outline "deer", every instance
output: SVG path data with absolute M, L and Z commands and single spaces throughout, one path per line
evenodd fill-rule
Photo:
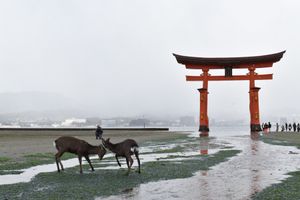
M 61 170 L 64 170 L 61 160 L 61 156 L 66 152 L 72 153 L 78 155 L 79 162 L 80 166 L 80 174 L 82 174 L 82 157 L 84 157 L 89 164 L 93 172 L 94 170 L 90 160 L 89 155 L 93 155 L 97 154 L 98 156 L 101 161 L 106 153 L 106 152 L 105 148 L 101 145 L 97 146 L 94 146 L 83 140 L 81 140 L 77 138 L 69 136 L 63 136 L 56 139 L 53 143 L 53 144 L 56 148 L 59 151 L 55 154 L 55 158 L 58 172 L 60 172 L 59 163 L 61 167 Z
M 125 157 L 128 169 L 128 171 L 127 173 L 129 174 L 131 167 L 133 163 L 133 158 L 132 160 L 131 155 L 135 154 L 138 164 L 138 173 L 142 173 L 140 171 L 140 163 L 138 147 L 139 147 L 136 141 L 132 139 L 127 139 L 122 142 L 113 144 L 113 143 L 110 142 L 110 138 L 107 138 L 106 140 L 102 138 L 102 143 L 104 147 L 115 153 L 115 157 L 118 164 L 121 168 L 121 165 L 118 159 L 118 157 Z

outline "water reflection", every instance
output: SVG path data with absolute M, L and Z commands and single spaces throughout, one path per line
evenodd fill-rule
M 198 178 L 199 184 L 199 192 L 198 196 L 200 196 L 204 198 L 204 197 L 208 199 L 210 199 L 210 192 L 208 191 L 212 190 L 210 188 L 209 182 L 204 178 L 200 178 L 199 180 Z M 202 171 L 200 172 L 202 177 L 204 177 L 208 176 L 208 171 Z
M 250 161 L 250 165 L 252 166 L 250 172 L 251 182 L 250 187 L 251 191 L 251 195 L 252 195 L 258 192 L 262 189 L 259 185 L 260 179 L 260 170 L 256 169 L 256 164 L 257 160 L 259 163 L 259 157 L 258 153 L 260 152 L 259 140 L 260 134 L 259 132 L 251 132 L 251 140 L 249 140 L 251 148 Z
M 199 134 L 200 137 L 208 137 L 209 136 L 209 132 L 205 131 L 201 131 Z
M 294 147 L 286 146 L 277 146 L 264 143 L 259 140 L 259 133 L 254 133 L 249 136 L 230 136 L 218 137 L 215 142 L 227 142 L 234 146 L 235 149 L 241 149 L 241 153 L 225 162 L 221 163 L 207 171 L 201 171 L 191 178 L 170 180 L 143 184 L 135 189 L 137 192 L 130 199 L 207 199 L 250 199 L 252 195 L 273 184 L 288 177 L 286 174 L 291 171 L 296 171 L 300 163 L 300 154 L 288 154 L 291 151 L 299 153 L 299 150 Z M 208 140 L 200 139 L 200 154 L 210 150 Z M 112 196 L 108 199 L 119 199 L 125 196 Z
M 250 135 L 251 139 L 254 140 L 259 140 L 260 134 L 260 132 L 251 132 Z
M 209 138 L 207 137 L 203 137 L 201 138 L 200 139 L 200 154 L 202 155 L 206 155 L 208 154 L 209 144 Z

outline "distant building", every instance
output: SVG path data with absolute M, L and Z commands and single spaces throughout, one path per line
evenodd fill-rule
M 102 122 L 100 118 L 96 117 L 90 117 L 86 119 L 86 124 L 87 126 L 91 126 L 102 125 Z
M 72 118 L 68 119 L 67 119 L 61 123 L 61 126 L 66 127 L 75 127 L 73 126 L 77 127 L 80 127 L 86 124 L 86 119 Z
M 191 127 L 196 126 L 195 118 L 192 116 L 182 116 L 184 117 L 180 117 L 179 125 L 182 126 L 186 126 Z
M 115 127 L 116 125 L 117 124 L 115 119 L 102 119 L 101 121 L 101 125 L 104 127 Z
M 129 118 L 116 117 L 116 118 L 105 119 L 101 119 L 101 125 L 104 127 L 127 127 L 129 126 L 129 122 L 132 120 Z
M 135 120 L 131 120 L 129 123 L 129 126 L 143 126 L 141 127 L 149 126 L 150 122 L 150 120 L 146 119 L 133 119 Z

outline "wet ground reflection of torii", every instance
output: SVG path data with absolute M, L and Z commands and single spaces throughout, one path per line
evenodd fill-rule
M 210 186 L 209 181 L 204 178 L 204 179 L 199 177 L 199 188 L 200 186 L 199 192 L 200 194 L 198 195 L 205 199 L 211 199 L 210 196 Z M 200 140 L 200 155 L 208 155 L 209 143 L 209 137 L 201 137 Z M 210 174 L 208 174 L 208 169 L 200 172 L 202 176 L 202 177 L 206 177 Z M 205 159 L 207 159 L 206 157 Z
M 251 168 L 252 168 L 250 173 L 251 173 L 252 180 L 251 181 L 251 194 L 253 195 L 258 192 L 262 190 L 261 189 L 259 182 L 260 182 L 260 171 L 255 167 L 256 165 L 257 160 L 260 156 L 256 155 L 260 152 L 259 150 L 260 146 L 259 145 L 259 132 L 251 132 L 251 140 L 249 140 L 251 143 L 251 156 L 250 154 Z
M 247 181 L 246 179 L 246 184 L 248 181 L 249 193 L 249 194 L 253 195 L 258 192 L 262 190 L 260 182 L 261 180 L 261 172 L 257 166 L 257 165 L 260 161 L 258 160 L 262 157 L 260 155 L 261 151 L 259 143 L 259 132 L 252 132 L 251 135 L 251 139 L 249 139 L 250 144 L 249 147 L 249 162 L 250 166 L 247 171 L 248 171 L 249 176 L 244 177 L 249 180 Z M 198 195 L 205 199 L 210 199 L 211 195 L 211 192 L 215 191 L 214 190 L 214 185 L 210 178 L 209 177 L 209 170 L 204 170 L 200 172 L 202 178 L 199 177 L 199 192 L 200 194 Z M 202 137 L 200 140 L 200 155 L 208 155 L 209 153 L 209 138 Z M 218 177 L 221 178 L 223 177 Z
M 200 140 L 200 155 L 208 155 L 209 142 L 209 138 L 207 137 L 201 137 Z

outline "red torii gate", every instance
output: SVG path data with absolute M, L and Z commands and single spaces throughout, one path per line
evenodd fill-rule
M 208 81 L 223 81 L 246 80 L 250 81 L 249 82 L 250 114 L 250 128 L 252 132 L 261 131 L 259 111 L 259 104 L 258 93 L 260 88 L 255 86 L 255 80 L 270 80 L 273 78 L 273 74 L 258 74 L 255 72 L 256 68 L 272 67 L 274 63 L 279 61 L 282 57 L 285 51 L 283 51 L 278 53 L 260 56 L 242 57 L 213 58 L 196 57 L 184 56 L 176 54 L 172 54 L 175 56 L 178 63 L 185 65 L 186 69 L 198 69 L 202 70 L 202 74 L 199 76 L 186 76 L 187 81 L 203 81 L 203 87 L 198 89 L 200 93 L 200 120 L 199 131 L 201 132 L 200 136 L 204 136 L 208 135 L 209 129 L 209 122 L 207 112 Z M 225 69 L 225 76 L 220 76 L 212 75 L 207 72 L 212 69 Z M 232 75 L 232 69 L 247 69 L 250 71 L 245 75 Z

